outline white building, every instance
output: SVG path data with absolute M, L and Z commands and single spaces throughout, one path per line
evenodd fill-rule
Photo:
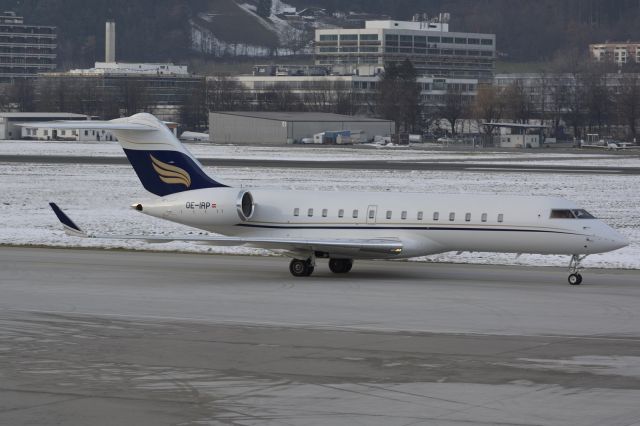
M 411 61 L 419 74 L 427 76 L 458 78 L 471 78 L 489 80 L 493 78 L 496 55 L 496 38 L 494 34 L 450 32 L 448 21 L 427 22 L 388 21 L 366 21 L 364 29 L 320 29 L 315 31 L 315 60 L 317 65 L 331 65 L 335 71 L 343 67 L 342 73 L 349 74 L 374 75 L 391 62 L 400 63 L 407 59 Z
M 33 129 L 34 133 L 32 134 L 30 129 L 25 129 L 18 124 L 23 123 L 63 120 L 86 120 L 90 118 L 86 115 L 69 113 L 45 112 L 30 113 L 14 112 L 0 112 L 0 140 L 15 140 L 25 138 L 35 138 L 43 133 L 35 133 L 37 129 Z M 25 130 L 30 130 L 27 134 Z M 51 132 L 49 135 L 52 136 Z
M 600 62 L 613 62 L 620 66 L 630 62 L 635 62 L 640 63 L 640 42 L 634 42 L 608 43 L 594 44 L 590 44 L 590 51 L 593 58 Z
M 86 76 L 89 75 L 134 75 L 157 76 L 189 76 L 187 66 L 171 64 L 172 63 L 132 63 L 110 62 L 96 62 L 94 68 L 86 69 L 76 69 L 69 71 L 69 74 Z

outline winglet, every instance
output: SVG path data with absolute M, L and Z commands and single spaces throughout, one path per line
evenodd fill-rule
M 87 234 L 72 221 L 55 203 L 48 203 L 57 217 L 64 227 L 65 233 L 68 235 L 80 237 L 87 237 Z

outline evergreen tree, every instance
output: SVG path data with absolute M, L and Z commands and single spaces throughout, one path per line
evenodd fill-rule
M 257 10 L 257 14 L 263 18 L 267 18 L 271 15 L 272 0 L 258 0 Z

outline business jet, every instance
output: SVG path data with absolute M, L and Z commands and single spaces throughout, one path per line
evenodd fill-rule
M 164 124 L 152 115 L 144 113 L 108 121 L 72 121 L 24 124 L 34 128 L 109 130 L 115 135 L 145 189 L 157 197 L 151 200 L 132 203 L 132 208 L 141 213 L 218 234 L 190 236 L 102 235 L 88 234 L 79 227 L 53 202 L 51 207 L 69 235 L 86 238 L 137 239 L 153 242 L 190 241 L 212 245 L 247 246 L 277 251 L 291 258 L 289 271 L 296 277 L 306 277 L 312 274 L 318 259 L 327 259 L 332 273 L 345 274 L 352 269 L 354 259 L 401 259 L 447 252 L 490 252 L 552 254 L 571 255 L 568 280 L 571 285 L 582 284 L 581 263 L 586 255 L 611 251 L 628 245 L 628 241 L 610 227 L 570 201 L 554 197 L 487 195 L 445 195 L 422 193 L 308 191 L 232 187 L 207 175 L 198 161 Z

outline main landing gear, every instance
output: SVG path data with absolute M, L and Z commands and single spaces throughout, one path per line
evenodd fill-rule
M 570 285 L 580 285 L 583 279 L 580 273 L 581 270 L 584 269 L 581 265 L 581 263 L 587 256 L 573 255 L 571 259 L 569 267 L 570 273 L 569 278 L 568 276 L 568 281 Z
M 296 277 L 308 277 L 314 272 L 315 266 L 315 258 L 310 258 L 305 260 L 297 259 L 291 260 L 289 269 L 292 275 Z M 345 274 L 351 271 L 353 264 L 353 259 L 329 259 L 329 267 L 332 272 L 338 274 Z
M 349 259 L 329 259 L 329 267 L 332 272 L 338 274 L 345 274 L 351 271 L 353 264 L 353 260 Z
M 315 265 L 312 259 L 302 260 L 298 259 L 294 259 L 290 261 L 290 266 L 289 268 L 292 275 L 296 277 L 307 277 L 311 275 L 315 269 Z

